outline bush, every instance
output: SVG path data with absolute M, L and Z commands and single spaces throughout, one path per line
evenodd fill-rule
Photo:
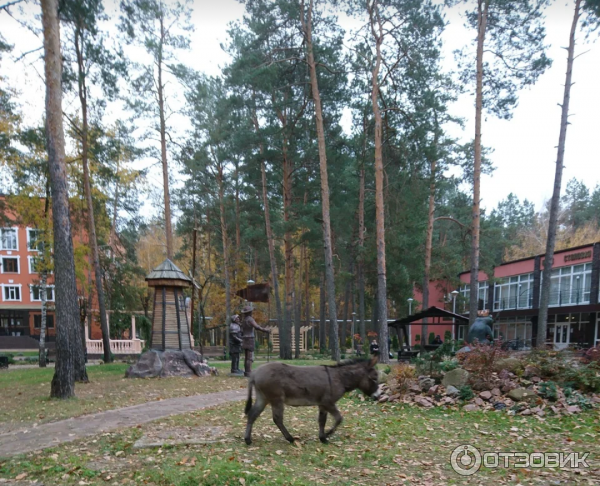
M 405 394 L 409 390 L 410 386 L 414 381 L 416 375 L 415 370 L 413 367 L 406 363 L 402 363 L 394 367 L 392 371 L 394 379 L 396 383 L 396 393 Z
M 585 352 L 583 357 L 584 361 L 588 363 L 593 362 L 600 362 L 600 344 L 599 346 L 593 347 L 589 349 Z
M 459 392 L 458 396 L 460 400 L 466 401 L 470 400 L 475 397 L 472 388 L 468 385 L 463 385 L 463 386 L 459 388 Z
M 547 378 L 561 375 L 568 367 L 562 354 L 559 351 L 534 349 L 525 357 L 525 364 L 538 368 L 540 372 L 541 378 Z
M 538 394 L 543 397 L 549 400 L 554 401 L 558 400 L 558 389 L 556 384 L 552 381 L 546 381 L 548 382 L 543 382 L 539 384 L 538 390 Z
M 452 331 L 446 330 L 444 334 L 444 342 L 452 340 L 452 336 L 451 332 Z
M 394 335 L 392 339 L 392 349 L 394 350 L 398 350 L 399 348 L 399 343 L 398 336 L 396 335 Z
M 346 337 L 345 346 L 348 350 L 348 348 L 352 348 L 352 337 L 350 336 Z
M 415 338 L 415 342 L 420 342 L 421 337 L 420 334 L 416 334 Z
M 471 373 L 473 381 L 481 381 L 485 383 L 489 383 L 497 361 L 508 356 L 507 352 L 502 350 L 499 345 L 489 345 L 478 343 L 470 343 L 471 351 L 467 353 L 460 353 L 463 367 Z
M 571 367 L 565 368 L 560 375 L 565 385 L 586 392 L 600 392 L 600 362 L 591 362 L 591 363 L 577 367 L 579 368 Z
M 434 332 L 430 332 L 429 335 L 428 340 L 428 344 L 432 344 L 435 339 L 435 335 Z
M 7 357 L 8 359 L 8 364 L 10 365 L 15 365 L 14 354 L 10 353 L 1 353 L 0 356 Z

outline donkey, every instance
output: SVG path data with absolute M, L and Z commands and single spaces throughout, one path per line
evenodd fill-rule
M 294 366 L 278 362 L 267 363 L 254 371 L 249 379 L 248 394 L 245 411 L 248 418 L 245 436 L 245 441 L 249 446 L 252 442 L 251 434 L 253 424 L 263 411 L 267 404 L 271 404 L 274 421 L 284 436 L 292 444 L 295 438 L 288 432 L 283 422 L 284 405 L 297 406 L 319 406 L 319 440 L 325 444 L 342 422 L 342 417 L 336 405 L 337 401 L 347 392 L 357 389 L 376 399 L 380 393 L 378 385 L 377 356 L 369 360 L 361 360 L 357 359 L 347 360 L 331 366 Z M 328 412 L 336 421 L 329 431 L 325 431 Z M 252 388 L 256 388 L 256 402 L 252 405 Z

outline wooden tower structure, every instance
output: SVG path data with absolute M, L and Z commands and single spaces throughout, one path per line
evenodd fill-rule
M 192 286 L 192 282 L 171 260 L 167 259 L 146 276 L 147 286 L 155 288 L 150 349 L 163 351 L 168 350 L 182 350 L 191 349 L 190 329 L 187 317 L 185 301 L 183 289 Z

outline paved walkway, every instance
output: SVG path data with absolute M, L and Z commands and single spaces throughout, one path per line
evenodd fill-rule
M 30 429 L 14 431 L 4 434 L 0 434 L 0 457 L 7 457 L 53 447 L 68 442 L 110 431 L 134 426 L 169 416 L 188 412 L 210 407 L 224 403 L 243 400 L 247 395 L 246 389 L 228 391 L 155 401 L 125 408 L 117 409 L 41 425 Z

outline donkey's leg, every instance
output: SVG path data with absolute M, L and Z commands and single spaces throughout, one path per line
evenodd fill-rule
M 263 411 L 266 406 L 266 399 L 262 394 L 257 392 L 256 400 L 254 404 L 248 413 L 247 427 L 245 434 L 245 441 L 249 446 L 252 442 L 251 433 L 253 424 Z
M 328 442 L 326 433 L 325 432 L 325 427 L 327 419 L 327 412 L 325 408 L 321 406 L 319 408 L 319 416 L 318 420 L 319 424 L 319 438 L 322 443 L 326 443 Z
M 294 443 L 294 438 L 288 431 L 285 426 L 283 422 L 284 410 L 284 405 L 283 401 L 277 401 L 271 403 L 273 418 L 274 423 L 276 424 L 284 436 L 290 443 Z
M 330 430 L 326 432 L 325 436 L 327 437 L 331 436 L 342 422 L 343 419 L 341 414 L 337 407 L 334 405 L 330 407 L 328 407 L 327 411 L 332 415 L 335 421 L 334 424 Z

